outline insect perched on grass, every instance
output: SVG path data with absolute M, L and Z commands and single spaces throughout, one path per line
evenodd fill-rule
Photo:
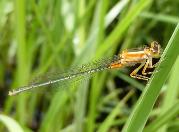
M 156 67 L 157 63 L 153 65 L 152 63 L 152 59 L 155 58 L 160 58 L 161 54 L 161 48 L 159 44 L 155 41 L 153 41 L 150 45 L 150 47 L 146 47 L 139 50 L 125 50 L 120 54 L 116 56 L 114 56 L 111 60 L 103 61 L 105 60 L 99 61 L 98 61 L 96 65 L 92 67 L 88 65 L 85 65 L 82 67 L 72 71 L 67 74 L 58 77 L 54 79 L 54 78 L 44 82 L 39 82 L 25 86 L 19 88 L 8 92 L 10 96 L 15 95 L 22 92 L 36 88 L 53 84 L 57 83 L 74 78 L 87 75 L 101 71 L 109 69 L 119 69 L 124 67 L 133 66 L 137 64 L 140 64 L 140 66 L 135 69 L 130 75 L 131 77 L 144 80 L 149 80 L 149 77 L 145 76 L 148 74 L 152 74 L 152 72 L 146 72 L 147 67 L 148 68 L 152 68 Z M 142 75 L 138 74 L 138 72 L 141 68 L 142 70 Z

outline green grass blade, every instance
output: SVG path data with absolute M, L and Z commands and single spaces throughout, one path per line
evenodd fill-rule
M 179 113 L 179 100 L 177 103 L 173 104 L 173 106 L 164 113 L 158 118 L 154 121 L 148 126 L 144 129 L 144 132 L 149 132 L 154 131 L 152 132 L 159 130 L 160 127 L 171 120 L 172 118 L 176 117 Z
M 108 132 L 112 125 L 115 120 L 115 119 L 120 112 L 122 107 L 123 107 L 127 100 L 129 100 L 129 99 L 134 93 L 134 91 L 132 90 L 121 100 L 122 101 L 118 103 L 115 107 L 110 113 L 103 123 L 102 123 L 97 131 L 98 132 Z
M 26 9 L 25 5 L 25 1 L 21 0 L 21 1 L 16 0 L 15 3 L 16 11 L 15 9 L 16 17 L 16 22 L 15 20 L 16 28 L 16 33 L 15 31 L 17 46 L 18 44 L 17 53 L 17 78 L 16 78 L 18 83 L 17 84 L 19 85 L 27 82 L 29 76 L 27 58 L 27 53 L 26 36 L 26 25 L 25 20 L 26 22 L 26 16 L 25 9 Z M 26 97 L 28 97 L 24 95 L 20 95 L 18 98 L 17 105 L 17 114 L 18 120 L 23 124 L 25 124 L 25 120 L 26 114 L 25 115 L 26 108 L 25 103 L 26 105 Z
M 0 115 L 0 122 L 4 123 L 4 124 L 7 128 L 9 131 L 10 132 L 15 132 L 13 131 L 19 132 L 23 132 L 23 129 L 21 127 L 16 121 L 9 117 L 4 115 Z
M 126 16 L 122 19 L 111 33 L 104 41 L 100 46 L 99 49 L 100 49 L 97 54 L 97 57 L 99 57 L 105 53 L 113 46 L 117 45 L 119 42 L 119 41 L 122 37 L 124 33 L 132 22 L 136 19 L 136 18 L 142 11 L 144 9 L 150 4 L 151 0 L 140 0 L 139 2 L 130 9 Z
M 166 92 L 164 98 L 164 100 L 162 108 L 160 114 L 161 112 L 161 115 L 165 112 L 173 105 L 176 103 L 178 97 L 179 85 L 178 77 L 179 69 L 179 57 L 178 57 L 173 68 L 170 76 L 169 81 Z M 167 129 L 167 125 L 166 125 L 160 130 L 165 131 Z M 160 118 L 160 115 L 159 116 Z
M 163 84 L 164 84 L 171 69 L 179 53 L 178 49 L 179 37 L 179 24 L 178 24 L 166 47 L 162 56 L 158 67 L 155 71 L 154 74 L 149 82 L 146 87 L 138 101 L 133 111 L 123 129 L 124 132 L 134 132 L 134 131 L 138 132 L 142 131 L 145 125 L 151 110 L 153 110 L 152 109 L 159 94 Z
M 157 15 L 153 13 L 148 12 L 144 12 L 139 16 L 144 17 L 150 19 L 152 19 L 158 21 L 169 23 L 173 24 L 177 24 L 179 20 L 179 17 L 178 16 L 174 16 L 163 14 L 157 14 Z

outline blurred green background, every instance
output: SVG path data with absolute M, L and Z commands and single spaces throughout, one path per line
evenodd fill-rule
M 71 67 L 79 66 L 102 58 L 107 58 L 116 54 L 116 55 L 122 50 L 130 48 L 142 47 L 149 44 L 154 40 L 158 41 L 164 50 L 176 27 L 179 21 L 179 0 L 98 0 L 28 0 L 1 0 L 0 3 L 0 122 L 0 131 L 8 130 L 14 132 L 26 131 L 53 132 L 59 131 L 66 132 L 112 132 L 129 131 L 123 129 L 124 125 L 129 126 L 125 123 L 130 121 L 128 118 L 146 85 L 146 82 L 134 79 L 129 76 L 131 68 L 126 68 L 119 70 L 106 71 L 98 73 L 90 78 L 88 77 L 79 81 L 75 80 L 70 81 L 64 85 L 60 84 L 53 87 L 39 89 L 39 92 L 33 91 L 24 93 L 14 96 L 8 96 L 8 91 L 17 87 L 26 85 L 38 75 L 44 75 L 48 76 L 47 72 L 54 71 L 59 74 L 67 70 Z M 162 86 L 162 89 L 151 113 L 146 117 L 148 121 L 143 131 L 179 131 L 179 120 L 177 116 L 179 113 L 178 89 L 179 89 L 178 75 L 179 71 L 179 58 L 172 64 L 173 66 L 167 80 Z M 140 124 L 131 123 L 140 127 Z M 179 51 L 179 42 L 178 44 L 178 53 Z M 148 109 L 147 107 L 142 109 Z M 137 119 L 140 122 L 144 122 Z

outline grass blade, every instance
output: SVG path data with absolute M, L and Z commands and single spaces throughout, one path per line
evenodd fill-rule
M 167 122 L 168 122 L 173 118 L 177 116 L 179 112 L 179 101 L 176 103 L 169 109 L 158 118 L 154 121 L 148 126 L 143 130 L 146 132 L 156 131 L 159 130 L 160 127 Z
M 179 37 L 178 39 L 179 33 L 179 24 L 178 24 L 166 47 L 164 52 L 161 58 L 158 68 L 156 68 L 155 72 L 145 89 L 138 101 L 133 111 L 123 129 L 124 132 L 129 132 L 138 131 L 136 132 L 142 131 L 144 127 L 150 113 L 150 112 L 152 109 L 159 94 L 163 84 L 164 84 L 171 69 L 179 53 L 178 49 Z
M 7 116 L 3 115 L 0 115 L 0 121 L 5 124 L 9 131 L 10 132 L 14 132 L 14 130 L 17 132 L 23 132 L 23 130 L 20 126 L 16 121 L 12 119 Z

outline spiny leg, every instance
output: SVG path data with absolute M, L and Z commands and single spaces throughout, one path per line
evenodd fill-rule
M 149 59 L 148 59 L 145 64 L 143 69 L 142 72 L 143 75 L 151 74 L 151 72 L 146 72 L 146 70 L 149 66 Z
M 147 67 L 148 68 L 152 68 L 153 68 L 152 65 L 150 67 L 150 64 L 153 64 L 152 63 L 152 60 L 148 59 L 145 64 L 143 69 L 142 72 L 143 75 L 152 74 L 154 72 L 146 72 Z
M 154 68 L 158 66 L 159 62 L 159 61 L 153 65 L 152 62 L 152 58 L 149 58 L 148 61 L 149 61 L 149 65 L 148 68 Z
M 144 66 L 143 71 L 142 69 L 142 73 L 143 75 L 152 74 L 154 72 L 146 72 L 147 67 L 148 68 L 152 68 L 151 69 L 156 67 L 157 66 L 159 62 L 158 62 L 153 65 L 152 64 L 152 58 L 150 59 L 148 59 Z
M 131 77 L 144 80 L 149 80 L 149 78 L 145 76 L 137 74 L 140 69 L 145 65 L 146 65 L 146 63 L 142 63 L 139 67 L 134 70 L 130 75 Z
M 158 66 L 159 62 L 159 61 L 150 67 L 148 68 L 154 68 Z

